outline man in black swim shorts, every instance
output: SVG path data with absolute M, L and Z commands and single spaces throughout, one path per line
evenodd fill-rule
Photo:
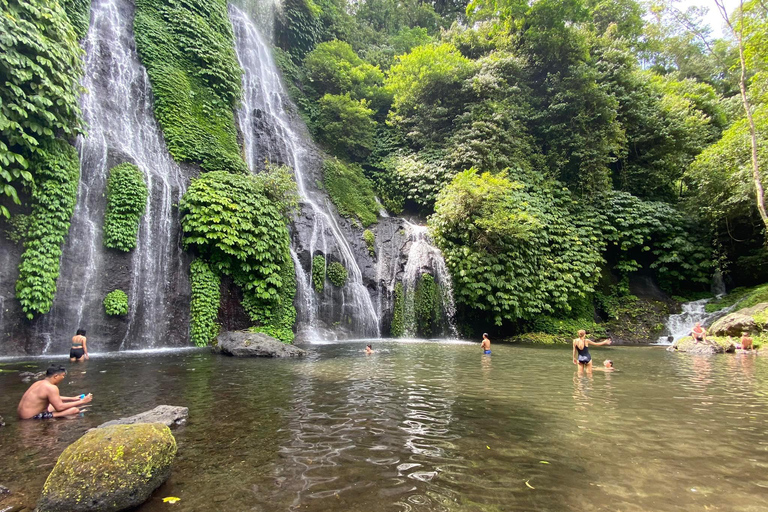
M 58 417 L 75 415 L 81 412 L 79 407 L 91 402 L 93 396 L 89 394 L 83 398 L 77 397 L 60 397 L 58 386 L 64 379 L 66 375 L 66 369 L 62 366 L 51 366 L 46 373 L 46 379 L 33 383 L 23 396 L 17 408 L 17 412 L 20 419 L 47 419 Z

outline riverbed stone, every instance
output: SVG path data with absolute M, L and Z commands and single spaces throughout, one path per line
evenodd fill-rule
M 735 352 L 736 348 L 734 343 L 723 338 L 717 339 L 710 339 L 697 343 L 695 343 L 692 337 L 686 337 L 674 342 L 667 350 L 674 352 L 682 352 L 697 355 L 709 355 Z
M 160 405 L 151 410 L 140 413 L 133 416 L 112 420 L 99 425 L 97 428 L 103 428 L 115 425 L 121 425 L 143 423 L 160 423 L 169 427 L 173 427 L 185 424 L 189 415 L 189 410 L 187 407 L 166 405 Z
M 131 425 L 117 425 L 91 430 L 64 450 L 46 481 L 37 508 L 37 512 L 116 512 L 136 507 L 148 499 L 152 492 L 170 476 L 172 463 L 177 451 L 176 442 L 169 428 L 161 423 L 140 423 Z
M 283 343 L 276 339 L 263 333 L 255 333 L 247 331 L 228 331 L 219 335 L 217 344 L 213 348 L 213 352 L 226 355 L 238 357 L 303 357 L 307 352 L 293 345 Z
M 709 330 L 710 333 L 716 336 L 740 336 L 742 332 L 746 331 L 751 333 L 763 330 L 768 316 L 768 303 L 761 303 L 748 308 L 744 308 L 725 316 L 713 323 Z
M 25 371 L 19 373 L 19 377 L 21 378 L 22 382 L 27 383 L 45 378 L 47 372 L 29 372 Z

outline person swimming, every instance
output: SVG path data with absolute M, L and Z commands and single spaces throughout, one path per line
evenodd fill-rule
M 612 340 L 608 339 L 601 342 L 595 342 L 586 338 L 586 331 L 582 330 L 578 330 L 578 338 L 573 340 L 573 363 L 578 365 L 578 372 L 580 376 L 585 368 L 588 374 L 591 374 L 593 368 L 591 355 L 588 349 L 589 345 L 600 346 L 611 344 Z
M 371 344 L 367 344 L 369 345 L 366 345 L 365 353 L 367 354 L 371 354 L 374 352 Z
M 483 349 L 483 354 L 488 355 L 492 354 L 491 353 L 490 344 L 491 346 L 490 340 L 487 333 L 483 333 L 483 340 L 481 344 L 481 348 Z
M 604 360 L 603 365 L 601 368 L 594 368 L 592 369 L 598 371 L 611 372 L 616 371 L 616 368 L 615 368 L 612 360 L 608 359 Z

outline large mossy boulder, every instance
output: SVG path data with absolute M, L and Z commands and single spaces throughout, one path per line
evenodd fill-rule
M 168 427 L 157 422 L 129 425 L 118 425 L 91 430 L 64 450 L 46 481 L 37 508 L 37 512 L 109 512 L 126 510 L 141 504 L 170 476 L 171 468 L 177 449 L 176 441 Z
M 752 333 L 762 331 L 768 319 L 768 303 L 761 303 L 754 306 L 742 309 L 726 315 L 715 322 L 710 326 L 709 331 L 712 335 L 719 336 L 740 336 L 743 331 Z
M 675 352 L 682 352 L 697 355 L 711 355 L 729 352 L 734 352 L 736 348 L 734 343 L 724 338 L 708 338 L 707 341 L 695 342 L 692 337 L 686 337 L 674 342 L 667 350 Z
M 305 351 L 293 345 L 283 343 L 278 340 L 263 333 L 257 333 L 246 331 L 228 331 L 219 335 L 217 344 L 213 348 L 214 353 L 238 357 L 301 357 L 305 355 Z

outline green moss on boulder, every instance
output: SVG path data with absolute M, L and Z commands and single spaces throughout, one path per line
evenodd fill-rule
M 168 427 L 158 422 L 128 425 L 118 425 L 92 430 L 64 450 L 45 483 L 37 508 L 39 512 L 121 511 L 140 505 L 170 476 L 171 468 L 177 449 L 176 442 Z
M 763 330 L 768 319 L 768 302 L 763 302 L 750 307 L 742 308 L 719 319 L 709 328 L 709 332 L 717 336 L 740 336 L 742 332 L 758 333 Z
M 722 337 L 708 336 L 706 341 L 695 343 L 692 337 L 685 337 L 673 343 L 668 349 L 669 351 L 684 352 L 696 355 L 707 355 L 730 352 L 736 351 L 735 343 L 726 337 Z

